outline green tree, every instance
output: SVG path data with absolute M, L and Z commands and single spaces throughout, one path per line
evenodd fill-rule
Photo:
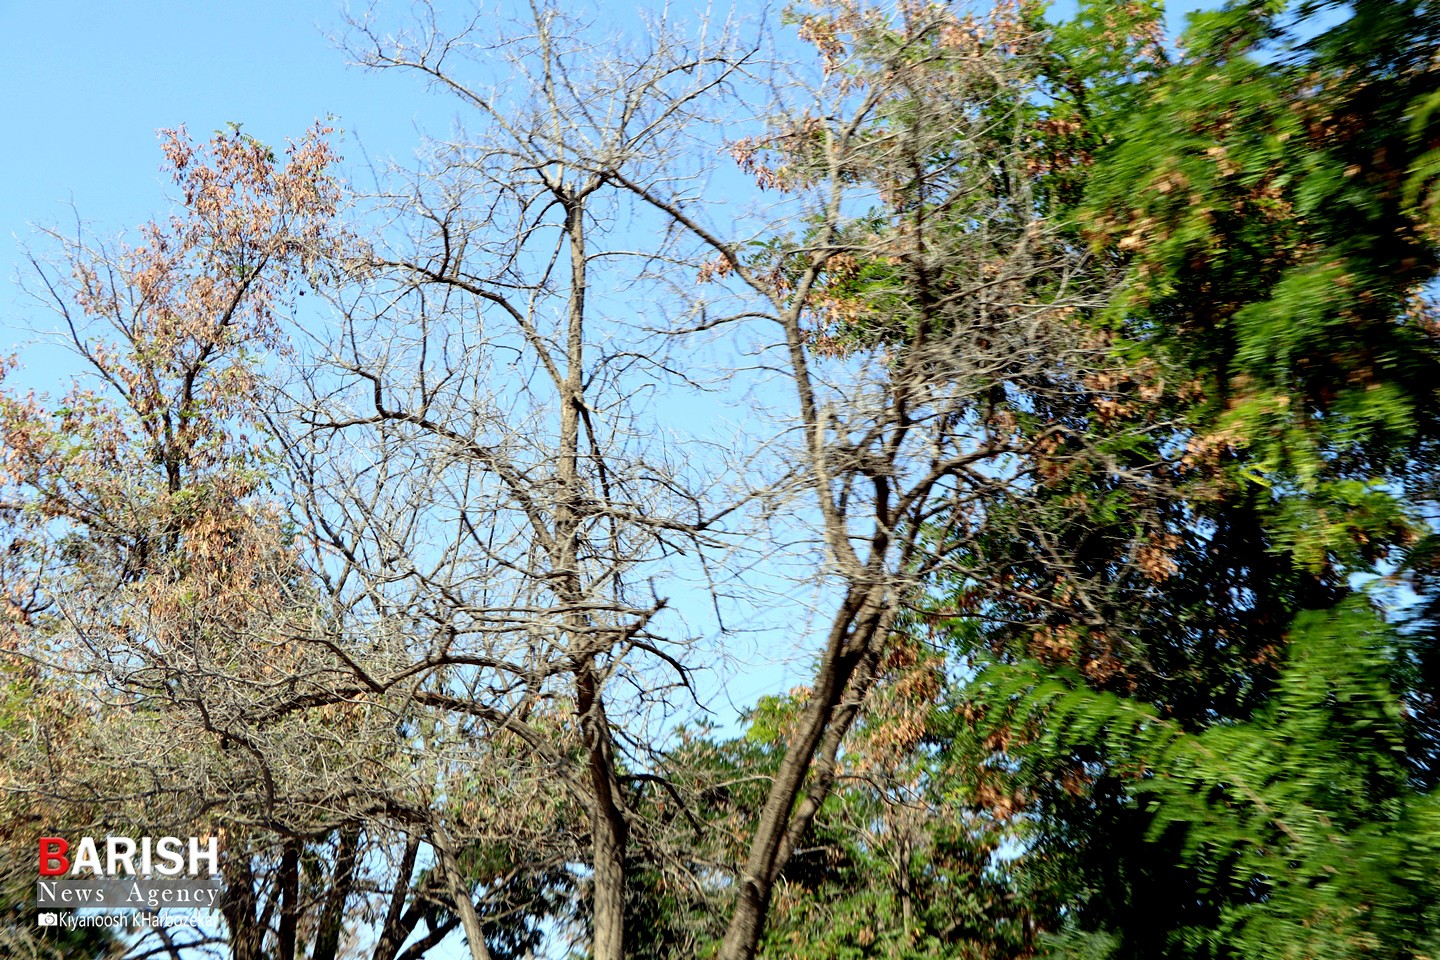
M 1433 863 L 1434 620 L 1387 626 L 1357 590 L 1358 578 L 1384 575 L 1429 594 L 1438 342 L 1427 287 L 1437 271 L 1434 232 L 1424 200 L 1434 132 L 1436 16 L 1426 3 L 1359 3 L 1346 15 L 1326 4 L 1238 4 L 1196 17 L 1179 60 L 1131 84 L 1087 77 L 1095 63 L 1057 55 L 1054 110 L 1095 153 L 1068 194 L 1080 234 L 1126 270 L 1126 285 L 1101 317 L 1118 350 L 1152 367 L 1168 386 L 1146 398 L 1142 384 L 1089 416 L 1099 433 L 1144 404 L 1169 406 L 1181 428 L 1155 435 L 1148 448 L 1119 444 L 1117 457 L 1142 456 L 1170 496 L 1146 501 L 1101 471 L 1048 480 L 1033 539 L 991 541 L 1040 596 L 1062 594 L 1078 581 L 1107 599 L 1097 612 L 1055 610 L 1017 628 L 959 620 L 953 631 L 987 666 L 972 694 L 1006 748 L 983 769 L 1011 784 L 1014 760 L 1042 823 L 1031 853 L 1054 864 L 1069 929 L 1062 952 L 1102 951 L 1117 956 L 1421 956 L 1427 951 Z M 1057 37 L 1093 49 L 1107 4 L 1096 4 Z M 1026 557 L 1041 543 L 1059 544 L 1071 567 L 1061 580 Z M 1014 624 L 1026 612 L 988 598 L 976 609 Z

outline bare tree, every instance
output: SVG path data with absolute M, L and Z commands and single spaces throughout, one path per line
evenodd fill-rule
M 297 648 L 291 637 L 313 631 L 314 599 L 262 483 L 267 452 L 253 398 L 261 379 L 257 357 L 282 347 L 277 318 L 289 293 L 329 253 L 338 188 L 327 171 L 333 157 L 320 130 L 290 147 L 288 162 L 236 129 L 198 146 L 180 131 L 164 138 L 166 156 L 182 196 L 173 217 L 145 225 L 133 243 L 104 244 L 55 232 L 59 266 L 35 260 L 38 298 L 54 310 L 83 374 L 59 401 L 8 389 L 0 398 L 0 424 L 6 450 L 0 511 L 9 547 L 3 576 L 6 713 L 23 701 L 25 722 L 7 716 L 3 789 L 13 828 L 6 840 L 32 848 L 38 834 L 141 825 L 169 834 L 226 834 L 227 872 L 233 874 L 259 852 L 236 836 L 284 833 L 291 856 L 301 839 L 331 829 L 312 814 L 353 774 L 364 742 L 383 743 L 384 723 L 351 723 L 362 736 L 343 749 L 295 723 L 263 729 L 252 721 L 265 706 L 323 679 L 328 665 Z M 235 942 L 237 956 L 256 955 L 269 924 L 251 915 Z M 292 933 L 299 906 L 292 886 L 268 907 Z M 317 780 L 309 771 L 323 762 L 336 774 Z
M 983 546 L 1006 524 L 1020 523 L 1036 479 L 1100 457 L 1079 434 L 1096 399 L 1125 375 L 1076 318 L 1104 302 L 1107 278 L 1046 216 L 1028 161 L 1033 35 L 1004 10 L 982 21 L 936 7 L 904 5 L 895 16 L 843 2 L 800 17 L 801 38 L 819 52 L 815 69 L 786 71 L 702 23 L 686 34 L 660 17 L 632 44 L 537 3 L 518 24 L 479 14 L 453 24 L 426 4 L 410 32 L 386 33 L 368 17 L 352 23 L 352 52 L 370 67 L 415 72 L 458 100 L 477 129 L 460 124 L 376 204 L 385 225 L 332 260 L 333 327 L 307 329 L 280 399 L 258 405 L 276 447 L 288 525 L 268 506 L 252 552 L 275 602 L 237 611 L 234 590 L 200 610 L 167 585 L 180 650 L 153 651 L 154 631 L 122 631 L 137 666 L 118 686 L 127 697 L 182 703 L 203 735 L 203 762 L 156 762 L 125 723 L 108 749 L 154 789 L 214 797 L 232 838 L 230 919 L 236 956 L 293 955 L 313 928 L 317 960 L 338 955 L 344 918 L 357 902 L 383 913 L 373 957 L 410 960 L 460 927 L 475 960 L 523 952 L 547 920 L 571 919 L 596 960 L 626 955 L 627 884 L 639 859 L 730 905 L 723 960 L 754 956 L 777 882 L 834 784 L 849 731 L 881 674 L 897 620 L 940 574 L 982 590 L 1011 590 Z M 815 667 L 778 766 L 745 826 L 743 862 L 707 862 L 665 833 L 690 803 L 663 743 L 695 692 L 695 668 L 716 655 L 681 608 L 721 604 L 778 561 L 801 564 L 825 608 L 817 617 L 786 598 Z M 772 430 L 727 448 L 691 425 L 716 378 L 746 381 Z M 305 867 L 307 849 L 326 852 L 333 891 L 322 896 Z M 74 622 L 105 623 L 102 595 Z M 721 120 L 749 128 L 725 142 Z M 87 644 L 92 663 L 116 644 Z M 245 840 L 274 840 L 261 857 Z
M 545 6 L 496 41 L 490 17 L 448 26 L 427 6 L 415 33 L 385 35 L 367 21 L 355 23 L 355 53 L 369 66 L 417 71 L 480 118 L 476 135 L 459 127 L 393 209 L 409 246 L 377 248 L 364 294 L 349 301 L 328 377 L 313 381 L 305 401 L 308 449 L 325 450 L 309 519 L 341 562 L 331 591 L 403 620 L 412 662 L 432 677 L 412 695 L 417 703 L 468 717 L 477 737 L 511 733 L 589 815 L 594 957 L 622 955 L 626 858 L 639 824 L 634 777 L 664 777 L 663 757 L 614 715 L 615 691 L 648 655 L 686 682 L 686 651 L 660 630 L 667 601 L 655 584 L 685 550 L 716 561 L 748 508 L 789 511 L 785 536 L 812 521 L 820 575 L 833 599 L 801 715 L 730 885 L 734 907 L 720 956 L 732 960 L 754 956 L 776 880 L 831 788 L 846 735 L 875 680 L 897 616 L 937 573 L 1004 590 L 979 544 L 1019 513 L 1036 476 L 1094 456 L 1077 433 L 1115 362 L 1075 317 L 1104 303 L 1106 277 L 1045 216 L 1027 160 L 1027 105 L 1034 94 L 1033 35 L 1005 8 L 984 21 L 939 8 L 904 5 L 897 15 L 842 3 L 801 18 L 801 36 L 820 53 L 813 75 L 786 75 L 728 47 L 687 44 L 656 26 L 646 47 L 586 38 L 582 26 Z M 635 384 L 697 385 L 706 375 L 681 345 L 716 329 L 760 345 L 755 367 L 770 376 L 766 397 L 789 396 L 792 423 L 728 461 L 737 477 L 765 479 L 736 491 L 696 482 L 663 446 L 654 412 L 635 403 Z M 735 96 L 769 95 L 766 129 L 729 144 L 736 159 L 779 204 L 713 212 L 696 177 L 713 163 L 698 122 L 748 113 Z M 659 271 L 681 271 L 711 283 L 702 296 L 653 283 Z M 666 686 L 635 686 L 630 704 L 663 702 Z
M 767 133 L 735 144 L 735 154 L 763 185 L 800 196 L 803 227 L 775 251 L 756 259 L 668 197 L 635 184 L 637 194 L 713 244 L 723 264 L 769 307 L 770 321 L 779 327 L 803 440 L 796 451 L 801 487 L 817 508 L 827 568 L 840 593 L 799 718 L 754 829 L 720 956 L 729 960 L 754 956 L 776 882 L 832 787 L 845 739 L 875 681 L 897 617 L 940 569 L 979 582 L 1004 575 L 964 548 L 986 531 L 1000 503 L 1017 498 L 1065 431 L 1064 423 L 1021 424 L 1013 398 L 1039 410 L 1078 391 L 1080 376 L 1104 362 L 1097 344 L 1066 319 L 1069 314 L 1099 303 L 1082 283 L 1083 259 L 1042 218 L 1024 164 L 1024 107 L 1031 90 L 1023 27 L 1000 19 L 983 24 L 936 7 L 902 5 L 897 21 L 874 9 L 841 3 L 801 19 L 801 30 L 823 60 L 819 79 L 803 91 L 788 90 Z M 984 43 L 983 27 L 999 35 Z
M 343 320 L 291 391 L 293 405 L 273 421 L 286 434 L 299 514 L 315 543 L 337 649 L 356 650 L 350 686 L 295 700 L 287 709 L 309 709 L 341 698 L 401 695 L 413 708 L 425 758 L 416 762 L 414 817 L 451 883 L 473 957 L 489 955 L 480 918 L 470 910 L 468 890 L 503 882 L 465 865 L 466 851 L 505 849 L 514 873 L 566 870 L 589 890 L 588 937 L 595 958 L 623 956 L 627 861 L 637 840 L 636 787 L 659 769 L 654 740 L 670 708 L 668 691 L 689 685 L 688 638 L 661 627 L 668 601 L 660 586 L 676 568 L 717 549 L 723 481 L 665 446 L 639 404 L 658 381 L 684 382 L 647 326 L 664 323 L 647 297 L 658 273 L 686 266 L 665 240 L 666 218 L 648 218 L 657 235 L 633 250 L 622 203 L 631 193 L 611 180 L 610 168 L 658 190 L 677 175 L 685 133 L 702 105 L 742 67 L 744 56 L 721 42 L 682 43 L 665 23 L 653 24 L 647 47 L 603 57 L 553 9 L 534 7 L 528 20 L 496 42 L 493 20 L 478 17 L 448 33 L 428 7 L 415 33 L 385 37 L 367 21 L 353 24 L 356 54 L 369 65 L 417 70 L 448 90 L 481 119 L 483 130 L 434 145 L 428 170 L 389 199 L 395 226 L 349 268 L 357 280 L 336 292 Z M 477 49 L 504 65 L 491 88 L 462 84 L 458 68 Z M 584 851 L 543 812 L 571 807 L 584 811 Z M 645 716 L 658 708 L 662 717 L 644 733 Z

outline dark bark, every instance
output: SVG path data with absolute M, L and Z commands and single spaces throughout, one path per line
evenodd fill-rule
M 280 910 L 276 954 L 276 960 L 295 960 L 296 953 L 297 925 L 302 906 L 299 902 L 300 878 L 300 841 L 291 838 L 284 843 L 277 879 L 277 894 L 280 904 Z
M 419 842 L 413 836 L 407 838 L 400 864 L 395 873 L 395 886 L 392 892 L 386 918 L 381 930 L 379 939 L 372 954 L 372 960 L 395 960 L 397 954 L 418 921 L 418 912 L 414 907 L 409 912 L 404 909 L 411 886 L 410 882 L 418 852 Z
M 335 960 L 344 926 L 346 905 L 353 888 L 359 833 L 359 827 L 348 825 L 339 831 L 336 859 L 331 890 L 326 897 L 325 905 L 312 954 L 310 960 Z
M 247 856 L 227 856 L 222 866 L 226 888 L 222 901 L 221 912 L 229 933 L 229 943 L 233 960 L 264 960 L 263 949 L 265 925 L 257 914 L 257 897 L 255 891 L 255 878 Z

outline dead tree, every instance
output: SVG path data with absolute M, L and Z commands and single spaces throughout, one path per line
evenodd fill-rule
M 498 33 L 493 16 L 449 24 L 427 6 L 412 33 L 387 34 L 367 20 L 353 24 L 352 45 L 363 63 L 418 73 L 455 98 L 478 125 L 432 143 L 422 171 L 383 198 L 389 224 L 341 269 L 335 328 L 315 331 L 270 427 L 283 438 L 293 507 L 320 601 L 304 644 L 328 651 L 326 677 L 264 704 L 266 722 L 338 707 L 393 724 L 395 756 L 334 810 L 380 818 L 425 847 L 477 960 L 488 955 L 510 886 L 546 877 L 587 890 L 583 934 L 597 960 L 624 956 L 627 871 L 635 855 L 669 856 L 644 807 L 669 781 L 660 738 L 703 649 L 675 614 L 680 583 L 736 576 L 739 541 L 754 536 L 747 562 L 808 560 L 823 603 L 802 712 L 749 833 L 747 855 L 716 893 L 734 899 L 721 957 L 753 957 L 778 877 L 830 791 L 847 734 L 876 679 L 898 617 L 940 573 L 990 590 L 1007 588 L 979 545 L 1022 510 L 1037 477 L 1095 457 L 1077 428 L 1116 362 L 1077 319 L 1105 302 L 1107 278 L 1044 214 L 1027 160 L 1030 35 L 1003 12 L 983 23 L 934 8 L 905 8 L 897 19 L 847 4 L 803 19 L 802 34 L 821 54 L 814 72 L 787 75 L 723 38 L 689 41 L 661 22 L 638 47 L 594 35 L 547 6 Z M 723 458 L 698 455 L 699 433 L 669 441 L 676 407 L 717 375 L 752 380 L 769 428 Z M 742 122 L 766 114 L 727 146 L 749 178 L 726 177 L 713 121 Z M 707 193 L 706 174 L 727 185 L 723 214 Z M 729 346 L 725 368 L 707 367 L 706 346 Z
M 335 294 L 340 320 L 328 336 L 319 334 L 274 428 L 285 433 L 298 516 L 312 541 L 338 649 L 356 650 L 349 684 L 286 705 L 297 711 L 346 698 L 399 697 L 407 704 L 416 754 L 406 803 L 449 880 L 475 958 L 487 957 L 486 936 L 467 896 L 506 879 L 466 865 L 467 851 L 504 850 L 515 873 L 584 869 L 590 948 L 598 960 L 623 957 L 627 861 L 637 840 L 636 783 L 658 767 L 645 716 L 671 710 L 672 692 L 690 684 L 689 638 L 668 614 L 667 577 L 723 546 L 724 485 L 652 432 L 641 403 L 657 382 L 688 383 L 665 338 L 651 335 L 657 272 L 688 268 L 664 239 L 668 219 L 648 217 L 653 234 L 638 249 L 615 230 L 632 191 L 612 176 L 660 189 L 674 177 L 696 111 L 742 68 L 745 57 L 721 43 L 683 43 L 659 22 L 644 49 L 599 56 L 554 9 L 539 8 L 498 41 L 489 17 L 447 29 L 428 7 L 414 33 L 388 37 L 368 22 L 355 22 L 351 43 L 363 63 L 418 71 L 458 98 L 481 127 L 434 144 L 424 172 L 385 200 L 394 222 L 351 262 Z M 500 64 L 489 85 L 459 79 L 477 48 Z M 556 830 L 555 811 L 578 811 L 584 827 Z
M 1089 411 L 1108 400 L 1105 385 L 1128 377 L 1101 336 L 1078 321 L 1104 304 L 1112 277 L 1046 214 L 1035 184 L 1028 110 L 1036 91 L 1036 36 L 1005 6 L 982 19 L 939 7 L 903 4 L 895 14 L 839 2 L 800 18 L 800 35 L 817 49 L 819 63 L 809 78 L 775 79 L 768 130 L 732 143 L 733 156 L 781 203 L 750 221 L 722 220 L 666 181 L 642 181 L 597 150 L 585 160 L 591 169 L 712 251 L 701 277 L 724 282 L 738 300 L 729 322 L 772 330 L 777 386 L 791 398 L 795 442 L 766 444 L 764 455 L 783 458 L 771 474 L 794 479 L 763 494 L 791 498 L 814 527 L 833 601 L 799 719 L 754 825 L 746 860 L 734 874 L 734 906 L 719 957 L 730 960 L 754 956 L 777 879 L 834 784 L 837 759 L 891 641 L 896 618 L 938 574 L 1003 594 L 1006 570 L 990 563 L 981 544 L 1023 518 L 1025 501 L 1041 477 L 1087 464 L 1119 475 L 1126 472 L 1081 435 Z M 1068 601 L 1086 622 L 1103 625 L 1083 589 Z
M 437 793 L 452 766 L 473 766 L 474 756 L 429 749 L 410 700 L 417 671 L 375 635 L 349 645 L 343 608 L 325 591 L 285 514 L 292 487 L 265 425 L 271 387 L 259 358 L 287 352 L 279 315 L 346 249 L 335 215 L 342 191 L 328 173 L 334 157 L 320 131 L 291 146 L 288 159 L 235 129 L 199 146 L 178 131 L 163 142 L 180 194 L 173 217 L 145 225 L 128 245 L 54 233 L 57 265 L 36 257 L 35 285 L 80 363 L 76 383 L 59 399 L 6 387 L 0 394 L 0 430 L 7 455 L 0 473 L 0 597 L 0 811 L 0 881 L 7 903 L 33 896 L 35 839 L 46 834 L 219 836 L 224 887 L 220 916 L 201 933 L 158 933 L 125 945 L 129 957 L 196 955 L 222 943 L 237 960 L 267 958 L 329 960 L 354 954 L 349 932 L 373 915 L 372 960 L 416 960 L 459 926 L 454 864 L 435 859 Z M 484 914 L 507 942 L 524 944 L 532 896 L 498 881 L 466 919 Z M 19 954 L 33 950 L 29 918 L 6 944 Z M 356 688 L 357 675 L 387 675 L 385 689 Z

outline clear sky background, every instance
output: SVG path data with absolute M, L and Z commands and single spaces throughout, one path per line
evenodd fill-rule
M 23 296 L 15 279 L 32 273 L 22 250 L 27 245 L 40 257 L 54 248 L 34 227 L 48 224 L 73 235 L 76 216 L 85 219 L 91 236 L 110 237 L 167 211 L 170 186 L 162 170 L 157 131 L 184 124 L 197 141 L 235 121 L 252 135 L 277 147 L 326 117 L 338 129 L 343 175 L 363 189 L 372 183 L 368 169 L 389 162 L 412 163 L 424 132 L 448 134 L 458 106 L 452 97 L 427 91 L 421 78 L 398 71 L 372 72 L 350 64 L 332 36 L 345 33 L 344 0 L 0 0 L 0 254 L 0 356 L 19 353 L 24 367 L 15 381 L 59 394 L 73 371 L 70 355 L 45 337 L 58 320 L 45 306 Z M 737 705 L 747 705 L 758 693 L 783 690 L 793 683 L 774 669 L 756 671 L 731 687 Z M 409 20 L 410 0 L 375 0 L 380 23 L 403 24 Z M 606 21 L 632 21 L 640 2 L 627 0 L 604 7 Z M 736 0 L 741 17 L 778 10 L 782 0 Z M 671 0 L 670 11 L 680 17 L 705 10 L 704 0 Z M 1169 12 L 1173 29 L 1199 0 L 1178 0 Z M 436 0 L 442 11 L 462 10 L 475 0 Z M 489 0 L 490 10 L 524 8 L 520 0 Z M 1056 15 L 1072 13 L 1075 0 L 1058 0 Z M 359 16 L 370 0 L 353 0 L 352 9 Z
M 352 67 L 326 35 L 343 27 L 340 5 L 331 0 L 91 0 L 0 0 L 0 127 L 5 143 L 0 149 L 0 307 L 6 329 L 25 325 L 16 308 L 38 321 L 32 306 L 18 304 L 13 277 L 20 261 L 16 245 L 34 239 L 31 223 L 72 224 L 76 210 L 103 234 L 112 234 L 164 211 L 167 186 L 161 173 L 157 130 L 185 124 L 198 140 L 233 121 L 261 140 L 277 145 L 330 115 L 343 130 L 347 167 L 363 163 L 362 142 L 374 156 L 412 157 L 421 118 L 443 133 L 450 104 L 424 95 L 421 83 L 393 73 L 381 75 Z M 20 334 L 0 330 L 0 351 L 7 351 Z
M 166 185 L 159 170 L 158 129 L 185 124 L 198 139 L 232 121 L 263 141 L 278 145 L 328 115 L 346 132 L 342 147 L 353 178 L 367 159 L 411 159 L 422 128 L 444 133 L 454 107 L 442 96 L 427 96 L 417 78 L 351 67 L 327 35 L 343 28 L 343 5 L 331 0 L 0 0 L 0 221 L 0 353 L 24 340 L 23 328 L 44 318 L 19 300 L 13 279 L 22 262 L 16 244 L 35 240 L 31 224 L 70 224 L 77 211 L 103 235 L 120 231 L 164 210 Z M 1201 4 L 1183 0 L 1172 9 L 1172 20 Z M 404 0 L 387 6 L 395 20 L 404 19 Z
M 73 233 L 76 215 L 91 223 L 89 233 L 110 237 L 166 211 L 169 186 L 161 172 L 157 130 L 184 124 L 197 140 L 235 121 L 247 132 L 276 147 L 328 116 L 343 133 L 344 174 L 354 182 L 366 184 L 368 165 L 412 161 L 423 131 L 447 132 L 455 101 L 427 94 L 419 79 L 396 72 L 374 73 L 352 66 L 328 35 L 343 31 L 343 6 L 333 0 L 0 0 L 0 297 L 0 355 L 21 352 L 28 368 L 23 380 L 38 387 L 60 387 L 71 371 L 62 352 L 35 348 L 36 333 L 52 327 L 55 319 L 22 295 L 14 278 L 27 269 L 21 247 L 27 243 L 43 256 L 48 246 L 31 224 L 52 225 Z M 406 0 L 381 3 L 391 21 L 405 20 Z M 1201 3 L 1182 0 L 1171 9 L 1172 26 Z M 618 18 L 629 19 L 637 5 L 611 5 Z M 438 957 L 461 957 L 458 941 Z M 671 11 L 683 10 L 691 0 L 675 0 Z M 758 10 L 760 0 L 739 5 Z

